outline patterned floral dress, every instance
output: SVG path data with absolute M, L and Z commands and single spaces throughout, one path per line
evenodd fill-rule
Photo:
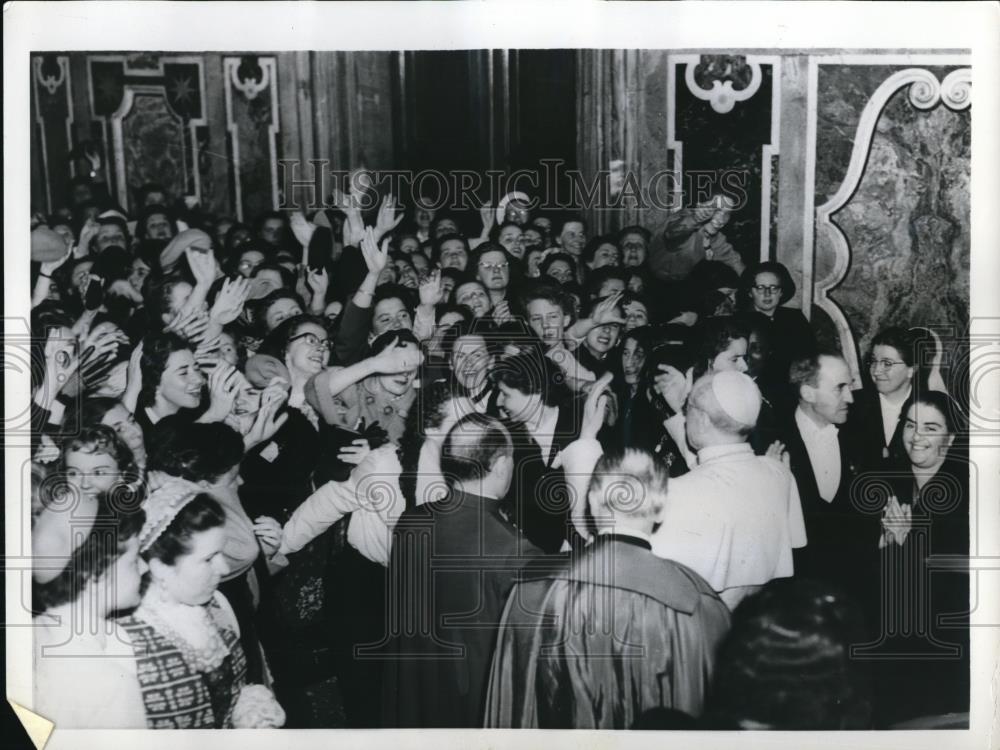
M 137 671 L 146 713 L 147 726 L 151 729 L 186 729 L 231 728 L 233 709 L 246 680 L 246 659 L 230 617 L 214 597 L 205 607 L 227 651 L 218 664 L 207 669 L 173 639 L 137 613 L 121 619 L 118 623 L 130 634 L 137 659 Z

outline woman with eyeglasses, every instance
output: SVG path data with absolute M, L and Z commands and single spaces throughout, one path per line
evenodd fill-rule
M 865 468 L 872 470 L 905 468 L 906 463 L 901 437 L 901 408 L 913 392 L 918 375 L 912 334 L 902 327 L 889 327 L 876 334 L 872 341 L 868 358 L 864 389 L 855 396 L 849 426 L 861 447 L 859 453 Z
M 781 263 L 769 261 L 757 263 L 745 270 L 741 278 L 741 293 L 739 301 L 745 310 L 746 327 L 762 327 L 772 344 L 772 349 L 764 370 L 757 379 L 762 391 L 787 391 L 788 372 L 791 361 L 813 350 L 816 344 L 815 337 L 808 321 L 799 309 L 784 306 L 795 294 L 796 287 L 787 268 Z

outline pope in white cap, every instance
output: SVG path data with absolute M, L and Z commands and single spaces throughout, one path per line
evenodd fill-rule
M 755 455 L 747 441 L 756 424 L 761 407 L 761 395 L 755 383 L 744 373 L 729 371 L 705 375 L 695 382 L 688 399 L 685 425 L 687 440 L 697 452 L 697 463 L 691 471 L 669 482 L 664 520 L 652 536 L 654 554 L 683 563 L 703 576 L 730 608 L 773 578 L 792 576 L 793 570 L 792 549 L 805 546 L 806 536 L 797 486 L 787 466 L 776 458 Z

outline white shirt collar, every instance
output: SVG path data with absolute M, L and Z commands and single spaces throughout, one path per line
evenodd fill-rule
M 702 465 L 709 461 L 733 455 L 752 453 L 752 447 L 746 442 L 736 443 L 710 446 L 700 449 L 697 454 L 698 460 L 698 464 Z
M 816 437 L 832 435 L 836 436 L 838 433 L 838 426 L 832 423 L 822 427 L 818 426 L 804 411 L 800 406 L 796 408 L 795 416 L 795 420 L 803 437 Z

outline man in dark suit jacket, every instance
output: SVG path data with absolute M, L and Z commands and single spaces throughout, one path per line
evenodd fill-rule
M 790 369 L 790 381 L 798 396 L 798 403 L 793 412 L 785 416 L 782 436 L 798 486 L 806 529 L 807 545 L 795 551 L 795 574 L 837 584 L 859 598 L 864 597 L 864 577 L 877 575 L 878 512 L 867 513 L 857 480 L 859 469 L 854 446 L 843 427 L 847 421 L 849 407 L 853 402 L 850 372 L 845 360 L 837 353 L 820 353 L 794 360 Z
M 513 473 L 513 451 L 510 434 L 496 418 L 474 415 L 461 419 L 449 433 L 442 448 L 441 470 L 451 490 L 445 499 L 405 511 L 395 527 L 389 567 L 388 636 L 382 648 L 373 649 L 385 662 L 383 701 L 383 725 L 387 727 L 456 728 L 482 726 L 483 698 L 503 603 L 521 566 L 540 554 L 501 513 L 500 500 L 508 491 Z

